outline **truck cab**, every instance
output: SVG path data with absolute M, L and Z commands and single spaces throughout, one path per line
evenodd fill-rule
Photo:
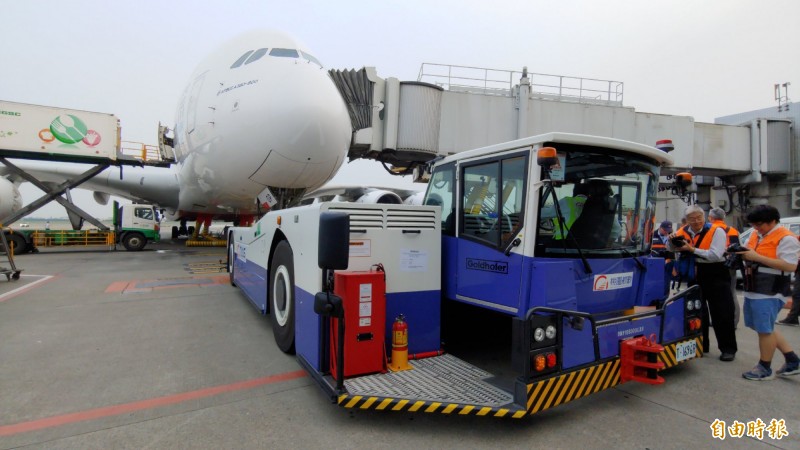
M 547 306 L 598 313 L 622 310 L 663 300 L 663 273 L 645 266 L 663 261 L 641 258 L 648 255 L 660 166 L 669 159 L 667 155 L 648 146 L 626 143 L 640 154 L 610 150 L 600 137 L 582 144 L 575 134 L 570 142 L 560 142 L 566 135 L 553 134 L 549 141 L 512 148 L 497 146 L 476 153 L 466 152 L 439 162 L 434 167 L 424 203 L 442 206 L 443 262 L 443 290 L 446 298 L 520 316 L 534 306 Z M 537 164 L 537 151 L 542 148 L 556 148 L 558 161 L 554 167 L 544 168 Z M 576 191 L 588 192 L 570 205 Z M 575 213 L 579 209 L 577 217 L 571 224 L 568 216 Z M 545 281 L 554 279 L 564 280 L 557 285 Z
M 141 250 L 146 246 L 147 242 L 158 242 L 160 239 L 160 216 L 157 209 L 153 205 L 135 204 L 118 206 L 115 201 L 114 218 L 116 242 L 122 243 L 126 250 L 133 251 L 137 251 Z
M 442 207 L 442 279 L 443 315 L 467 324 L 471 313 L 474 327 L 485 330 L 488 317 L 495 315 L 497 332 L 510 335 L 512 369 L 529 381 L 554 373 L 560 373 L 620 355 L 620 340 L 640 336 L 663 344 L 697 335 L 699 304 L 692 290 L 670 299 L 664 298 L 664 259 L 649 257 L 660 168 L 672 161 L 667 154 L 653 147 L 615 139 L 560 133 L 549 134 L 461 153 L 434 163 L 424 203 Z M 680 356 L 667 361 L 666 368 L 699 355 L 694 338 L 679 347 Z M 537 371 L 536 355 L 553 355 L 547 367 Z M 544 164 L 541 152 L 552 152 Z M 445 342 L 458 342 L 444 334 Z

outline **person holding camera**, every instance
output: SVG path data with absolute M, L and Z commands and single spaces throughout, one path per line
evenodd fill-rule
M 782 352 L 785 358 L 785 364 L 774 373 L 783 376 L 787 376 L 800 374 L 800 360 L 781 333 L 774 329 L 776 318 L 785 303 L 790 292 L 790 275 L 797 267 L 800 245 L 796 236 L 786 228 L 778 226 L 780 215 L 777 209 L 770 205 L 757 205 L 748 213 L 746 219 L 755 230 L 744 247 L 732 250 L 741 256 L 746 262 L 744 304 L 743 308 L 745 325 L 758 333 L 759 340 L 760 360 L 753 369 L 741 375 L 747 380 L 769 380 L 774 378 L 771 362 L 776 348 Z
M 694 263 L 695 278 L 690 277 L 689 286 L 699 284 L 704 305 L 702 309 L 703 352 L 709 352 L 709 315 L 714 324 L 714 331 L 720 353 L 720 360 L 727 362 L 733 361 L 738 348 L 735 335 L 734 316 L 734 301 L 730 287 L 730 271 L 724 262 L 728 239 L 725 230 L 717 224 L 713 224 L 705 220 L 705 213 L 698 205 L 692 205 L 686 208 L 685 216 L 688 223 L 670 235 L 670 240 L 667 245 L 667 250 L 680 252 L 680 260 L 685 258 Z

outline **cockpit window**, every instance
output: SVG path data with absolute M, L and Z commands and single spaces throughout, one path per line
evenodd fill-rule
M 318 59 L 311 55 L 305 52 L 300 51 L 300 52 L 304 58 L 320 66 L 321 67 L 323 67 L 323 65 Z
M 235 61 L 230 67 L 232 69 L 236 68 L 242 65 L 247 58 L 253 53 L 253 50 L 250 50 L 246 52 Z
M 251 63 L 259 59 L 264 56 L 267 52 L 268 48 L 261 48 L 257 50 L 248 58 L 247 59 L 244 64 L 246 65 Z
M 270 56 L 282 57 L 299 58 L 298 51 L 294 49 L 274 48 L 269 52 Z

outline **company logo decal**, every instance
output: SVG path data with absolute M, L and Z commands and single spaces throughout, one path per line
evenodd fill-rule
M 101 136 L 97 131 L 89 129 L 85 123 L 77 116 L 70 114 L 63 114 L 55 118 L 50 124 L 49 128 L 42 129 L 38 134 L 41 140 L 47 143 L 57 140 L 66 144 L 73 144 L 82 142 L 89 147 L 93 147 L 97 145 L 101 142 Z
M 594 276 L 593 291 L 601 291 L 621 289 L 632 287 L 633 283 L 633 272 L 624 272 L 626 273 L 607 274 Z
M 493 261 L 478 259 L 466 258 L 466 268 L 469 270 L 476 270 L 499 273 L 506 274 L 508 273 L 508 263 L 500 261 Z

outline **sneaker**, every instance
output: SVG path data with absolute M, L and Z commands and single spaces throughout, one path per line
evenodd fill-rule
M 794 327 L 800 326 L 800 320 L 796 319 L 792 320 L 788 318 L 785 318 L 785 319 L 777 321 L 776 320 L 776 324 L 781 325 L 792 326 L 796 326 Z
M 764 367 L 759 363 L 754 368 L 749 371 L 742 374 L 743 378 L 750 380 L 761 381 L 770 380 L 774 379 L 774 375 L 772 370 Z
M 776 371 L 776 374 L 782 376 L 789 376 L 796 375 L 800 374 L 800 361 L 793 362 L 786 362 L 781 368 Z

